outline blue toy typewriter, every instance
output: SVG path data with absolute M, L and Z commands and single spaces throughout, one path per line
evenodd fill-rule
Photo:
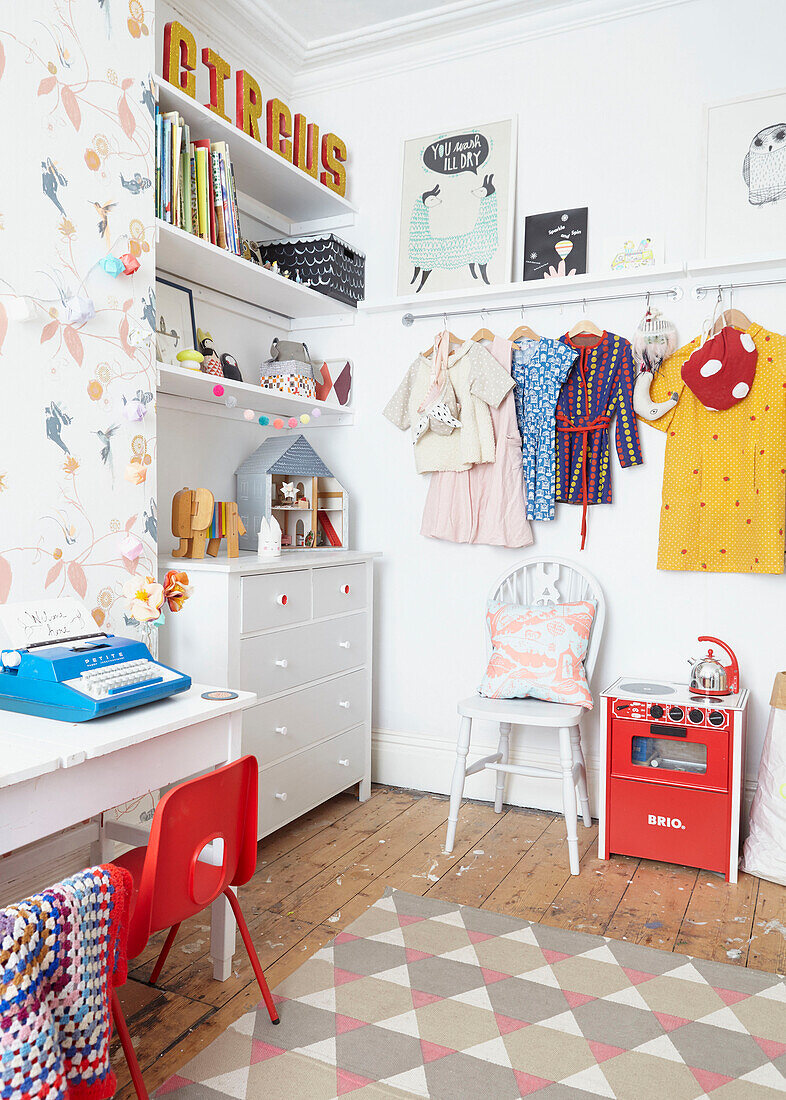
M 188 689 L 191 684 L 191 678 L 154 660 L 147 646 L 140 641 L 94 631 L 82 634 L 69 632 L 92 623 L 76 600 L 52 600 L 33 605 L 6 605 L 3 621 L 11 638 L 17 640 L 33 638 L 27 646 L 0 650 L 0 708 L 68 722 L 79 722 L 151 702 Z

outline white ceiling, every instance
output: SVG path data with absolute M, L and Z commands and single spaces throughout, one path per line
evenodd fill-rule
M 288 0 L 275 8 L 279 22 L 287 25 L 295 36 L 308 46 L 326 39 L 339 39 L 358 32 L 418 24 L 422 26 L 433 21 L 438 22 L 444 27 L 453 20 L 460 22 L 464 19 L 503 8 L 509 11 L 512 7 L 522 14 L 530 10 L 565 6 L 582 0 L 482 0 Z
M 638 12 L 694 2 L 690 0 L 221 0 L 225 43 L 243 57 L 252 45 L 259 67 L 291 94 L 317 91 L 380 76 L 383 71 L 391 72 L 434 64 L 434 59 L 447 54 L 467 56 L 497 47 L 502 42 L 522 41 L 576 27 L 628 17 Z M 206 4 L 211 10 L 216 0 L 169 0 L 173 7 L 189 14 Z M 249 26 L 259 30 L 249 40 Z
M 444 9 L 483 7 L 483 3 L 474 2 L 457 4 L 455 0 L 327 0 L 289 0 L 277 8 L 278 17 L 291 26 L 292 30 L 307 42 L 349 33 L 392 21 L 404 20 L 431 11 L 447 14 Z

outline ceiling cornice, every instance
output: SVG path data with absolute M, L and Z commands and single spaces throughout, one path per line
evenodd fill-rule
M 282 5 L 274 0 L 222 0 L 220 22 L 215 21 L 215 0 L 168 0 L 184 21 L 208 40 L 219 41 L 235 58 L 243 58 L 251 71 L 282 95 L 308 94 L 434 64 L 434 42 L 440 42 L 440 58 L 455 59 L 573 30 L 696 1 L 694 0 L 460 0 L 410 16 L 398 18 L 348 32 L 310 40 L 295 30 L 281 13 Z
M 478 3 L 464 3 L 433 11 L 412 31 L 410 21 L 399 20 L 369 28 L 365 31 L 308 44 L 299 74 L 292 74 L 292 90 L 297 94 L 310 94 L 433 65 L 435 61 L 434 44 L 439 41 L 439 60 L 454 60 L 608 22 L 629 18 L 661 9 L 692 3 L 696 0 L 557 0 L 482 0 Z M 262 6 L 269 0 L 256 0 Z

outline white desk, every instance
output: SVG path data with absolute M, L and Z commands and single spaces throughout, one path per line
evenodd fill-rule
M 211 701 L 200 698 L 207 687 L 193 684 L 189 691 L 118 714 L 81 723 L 66 723 L 0 710 L 0 855 L 5 855 L 100 814 L 110 808 L 200 772 L 228 763 L 241 755 L 241 711 L 257 702 L 253 692 L 240 692 L 235 700 Z M 228 979 L 235 947 L 235 922 L 225 898 L 221 897 L 212 906 L 211 949 L 216 979 Z M 101 861 L 107 839 L 144 844 L 146 833 L 130 825 L 102 821 L 96 842 L 94 859 Z

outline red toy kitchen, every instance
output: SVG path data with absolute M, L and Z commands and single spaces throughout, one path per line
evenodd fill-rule
M 621 854 L 686 865 L 722 873 L 728 882 L 737 882 L 748 690 L 739 690 L 736 661 L 730 650 L 731 666 L 725 669 L 710 653 L 695 665 L 690 685 L 621 677 L 601 695 L 601 780 L 599 858 Z M 718 639 L 699 639 L 711 641 L 727 649 Z

